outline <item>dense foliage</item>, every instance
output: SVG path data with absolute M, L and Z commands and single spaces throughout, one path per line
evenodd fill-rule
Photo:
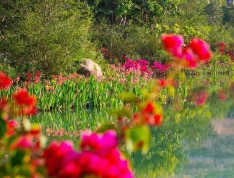
M 1 13 L 1 46 L 0 44 L 1 61 L 16 69 L 17 73 L 22 75 L 26 71 L 34 72 L 40 70 L 43 74 L 48 75 L 67 72 L 68 71 L 76 71 L 74 64 L 79 58 L 90 56 L 91 57 L 95 56 L 94 44 L 91 44 L 90 39 L 90 33 L 89 31 L 92 24 L 92 15 L 87 4 L 75 2 L 68 0 L 59 1 L 55 0 L 51 1 L 46 0 L 40 1 L 32 1 L 24 0 L 22 1 L 1 1 L 0 5 Z
M 143 58 L 152 62 L 156 60 L 164 63 L 169 57 L 160 48 L 160 35 L 166 32 L 169 33 L 182 34 L 187 39 L 193 37 L 197 37 L 207 40 L 211 45 L 211 49 L 214 50 L 219 42 L 225 41 L 228 46 L 233 43 L 233 12 L 234 7 L 223 0 L 197 1 L 184 1 L 186 0 L 175 1 L 169 0 L 165 1 L 159 0 L 155 1 L 119 0 L 97 0 L 93 1 L 85 0 L 76 1 L 72 0 L 34 1 L 23 0 L 19 1 L 0 1 L 0 28 L 1 41 L 0 50 L 1 69 L 10 72 L 10 75 L 22 75 L 26 71 L 35 72 L 39 70 L 48 78 L 48 74 L 71 73 L 76 71 L 78 66 L 77 61 L 86 57 L 100 61 L 104 57 L 109 63 L 125 62 L 124 55 L 134 58 Z M 105 52 L 102 57 L 103 47 Z

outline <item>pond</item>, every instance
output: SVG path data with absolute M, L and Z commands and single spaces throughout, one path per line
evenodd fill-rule
M 233 177 L 234 175 L 234 103 L 233 99 L 229 98 L 222 102 L 211 97 L 204 105 L 197 107 L 184 103 L 182 109 L 175 109 L 174 104 L 166 104 L 164 107 L 164 121 L 162 126 L 157 128 L 151 128 L 152 137 L 150 149 L 145 156 L 138 152 L 132 154 L 128 153 L 135 173 L 135 177 L 141 178 L 156 177 L 173 177 L 177 178 L 184 177 Z M 94 109 L 90 110 L 80 109 L 76 111 L 60 112 L 48 112 L 40 113 L 32 118 L 32 122 L 40 123 L 43 129 L 44 134 L 51 138 L 55 138 L 59 140 L 71 139 L 78 145 L 80 133 L 87 129 L 94 130 L 99 126 L 97 125 L 104 123 L 115 122 L 115 118 L 110 114 L 110 110 L 100 110 Z

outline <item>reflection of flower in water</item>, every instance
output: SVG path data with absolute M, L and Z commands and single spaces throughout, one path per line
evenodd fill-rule
M 225 101 L 226 99 L 226 95 L 224 89 L 223 89 L 219 91 L 218 96 L 219 94 L 219 98 L 221 101 Z
M 233 81 L 230 85 L 229 91 L 232 98 L 234 98 L 234 83 Z
M 192 99 L 195 105 L 199 106 L 203 105 L 206 101 L 209 95 L 208 91 L 204 90 L 202 91 L 197 91 L 194 93 L 193 94 Z

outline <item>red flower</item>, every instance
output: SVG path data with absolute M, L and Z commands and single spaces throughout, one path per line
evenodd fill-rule
M 20 114 L 23 115 L 29 116 L 34 115 L 36 114 L 37 110 L 35 106 L 30 106 L 26 107 L 22 107 L 20 111 Z
M 184 41 L 182 36 L 178 35 L 171 35 L 165 34 L 163 35 L 162 36 L 162 42 L 164 47 L 167 52 L 176 57 L 181 57 L 182 53 L 182 48 Z
M 8 109 L 8 103 L 6 98 L 4 97 L 0 99 L 0 112 L 3 112 L 1 111 L 6 112 Z
M 17 90 L 13 95 L 13 97 L 18 105 L 36 106 L 34 105 L 36 105 L 36 97 L 33 95 L 28 95 L 28 91 L 25 89 L 24 89 L 21 88 Z
M 6 121 L 7 123 L 7 130 L 6 135 L 10 137 L 11 136 L 15 134 L 15 127 L 17 127 L 17 122 L 13 120 L 8 120 Z
M 34 81 L 35 83 L 39 83 L 40 81 L 41 76 L 41 72 L 39 71 L 37 71 L 34 77 Z
M 200 92 L 195 92 L 193 96 L 193 101 L 195 105 L 199 106 L 203 105 L 206 101 L 209 95 L 210 94 L 206 91 L 198 91 Z
M 40 126 L 37 124 L 33 124 L 30 129 L 29 133 L 32 135 L 39 135 L 41 132 Z
M 19 114 L 24 115 L 29 115 L 27 116 L 35 114 L 37 110 L 36 109 L 36 103 L 37 101 L 35 96 L 33 95 L 29 95 L 27 90 L 21 88 L 17 90 L 13 95 L 13 97 L 15 101 L 19 106 Z
M 152 114 L 154 112 L 154 108 L 153 103 L 147 103 L 146 107 L 144 108 L 143 113 L 148 113 Z
M 162 87 L 166 86 L 166 80 L 164 79 L 159 79 L 158 83 L 160 87 Z
M 162 124 L 162 115 L 158 114 L 154 114 L 156 115 L 150 117 L 146 117 L 146 122 L 150 124 L 150 125 L 154 125 L 159 126 Z
M 191 40 L 188 46 L 189 47 L 193 50 L 193 52 L 197 55 L 199 60 L 204 61 L 205 61 L 209 60 L 212 56 L 211 52 L 209 51 L 210 49 L 209 44 L 202 40 L 202 39 L 195 38 Z
M 183 51 L 183 56 L 187 64 L 187 67 L 191 69 L 193 69 L 197 67 L 198 63 L 197 59 L 192 50 L 190 49 L 192 48 L 185 48 Z
M 160 126 L 162 123 L 162 115 L 159 110 L 154 103 L 150 102 L 149 101 L 143 109 L 142 112 L 143 122 L 151 125 Z
M 0 73 L 0 90 L 8 90 L 11 85 L 12 85 L 12 81 L 5 73 L 1 72 Z
M 223 88 L 220 92 L 219 90 L 219 98 L 221 101 L 225 101 L 226 99 L 226 95 L 224 90 Z
M 158 81 L 158 85 L 161 87 L 175 86 L 177 85 L 175 81 L 174 81 L 170 78 L 166 79 L 159 79 Z

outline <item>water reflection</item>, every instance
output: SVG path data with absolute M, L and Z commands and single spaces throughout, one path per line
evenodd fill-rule
M 109 115 L 109 111 L 107 109 L 106 111 L 93 109 L 94 110 L 80 109 L 78 110 L 71 110 L 64 112 L 41 112 L 32 118 L 31 118 L 33 123 L 34 122 L 41 124 L 43 134 L 47 136 L 50 139 L 54 139 L 61 140 L 70 139 L 75 143 L 79 142 L 80 135 L 83 131 L 88 130 L 95 130 L 100 124 L 113 122 L 114 118 Z
M 180 103 L 180 107 L 175 107 L 175 103 L 183 100 L 175 99 L 164 106 L 164 122 L 161 128 L 151 128 L 152 136 L 152 143 L 149 151 L 145 156 L 138 152 L 129 155 L 132 161 L 133 168 L 137 178 L 162 177 L 172 177 L 179 178 L 184 177 L 188 178 L 199 177 L 234 177 L 234 118 L 234 101 L 230 98 L 225 98 L 225 101 L 220 101 L 215 93 L 209 93 L 210 95 L 206 100 L 205 104 L 198 106 L 187 100 L 183 103 Z M 108 115 L 109 111 L 97 110 L 86 110 L 82 109 L 74 112 L 69 111 L 61 113 L 40 113 L 33 118 L 33 122 L 39 122 L 43 127 L 43 133 L 51 138 L 62 139 L 73 139 L 74 142 L 77 142 L 81 132 L 87 129 L 95 130 L 99 124 L 113 122 L 115 122 L 115 118 Z

